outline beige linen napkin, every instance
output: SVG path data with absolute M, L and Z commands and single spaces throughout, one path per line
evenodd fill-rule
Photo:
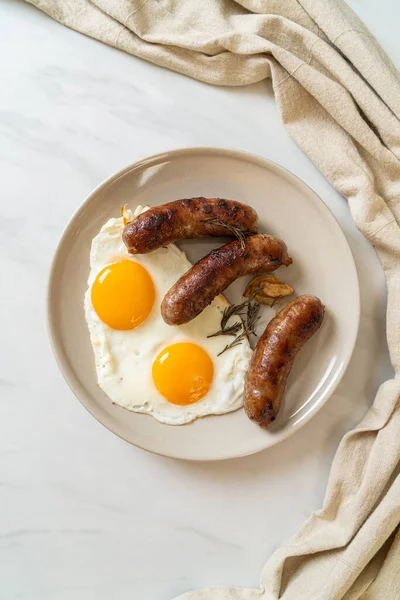
M 29 0 L 34 4 L 65 25 L 149 61 L 212 84 L 243 85 L 271 77 L 276 99 L 283 122 L 300 147 L 305 151 L 337 190 L 347 198 L 356 226 L 375 246 L 386 275 L 388 292 L 387 336 L 395 378 L 382 384 L 371 409 L 360 424 L 343 438 L 333 463 L 323 508 L 312 515 L 289 544 L 276 551 L 263 570 L 260 590 L 246 590 L 220 587 L 184 594 L 185 600 L 340 600 L 400 600 L 400 476 L 400 226 L 400 83 L 398 74 L 388 58 L 353 12 L 340 0 L 75 0 Z

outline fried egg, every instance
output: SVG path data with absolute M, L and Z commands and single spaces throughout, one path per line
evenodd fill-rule
M 219 330 L 224 309 L 230 305 L 222 294 L 190 323 L 179 326 L 169 326 L 161 319 L 160 304 L 165 294 L 172 286 L 191 266 L 185 254 L 173 244 L 142 255 L 130 255 L 123 242 L 124 217 L 129 221 L 147 209 L 139 206 L 133 214 L 126 210 L 123 217 L 109 219 L 92 242 L 90 256 L 90 272 L 84 302 L 85 314 L 94 355 L 98 384 L 113 403 L 131 411 L 149 414 L 162 423 L 181 426 L 203 416 L 228 413 L 241 407 L 243 403 L 244 380 L 252 352 L 246 338 L 236 346 L 220 354 L 233 337 L 227 336 L 207 337 Z M 229 326 L 241 318 L 236 316 L 230 319 Z

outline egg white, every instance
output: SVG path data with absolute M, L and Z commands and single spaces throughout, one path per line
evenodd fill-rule
M 84 302 L 85 314 L 94 353 L 98 385 L 115 404 L 135 412 L 149 414 L 161 422 L 170 425 L 183 425 L 205 415 L 222 414 L 236 410 L 242 406 L 245 375 L 248 369 L 252 352 L 246 338 L 239 345 L 218 356 L 218 354 L 234 337 L 220 336 L 208 340 L 207 336 L 219 330 L 222 313 L 229 304 L 221 294 L 202 313 L 189 323 L 181 326 L 169 326 L 163 321 L 160 311 L 160 304 L 165 294 L 172 286 L 191 266 L 185 254 L 173 244 L 144 255 L 130 255 L 121 239 L 125 221 L 122 217 L 109 219 L 92 242 L 90 254 L 90 272 Z M 101 321 L 94 310 L 91 300 L 91 287 L 97 275 L 103 268 L 121 257 L 138 262 L 146 268 L 153 280 L 156 295 L 153 308 L 147 319 L 136 328 L 126 331 L 114 330 Z M 191 342 L 199 345 L 208 353 L 214 364 L 214 378 L 209 392 L 197 403 L 185 406 L 175 405 L 167 401 L 157 390 L 152 378 L 152 364 L 159 352 L 167 346 L 178 342 Z M 147 208 L 139 206 L 133 216 L 137 216 Z M 132 217 L 131 211 L 125 211 L 129 221 Z M 228 324 L 232 324 L 240 318 L 233 317 Z

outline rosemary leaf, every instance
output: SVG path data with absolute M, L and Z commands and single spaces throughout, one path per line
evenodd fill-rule
M 238 316 L 244 315 L 243 310 L 244 309 L 249 306 L 254 298 L 261 290 L 257 288 L 252 295 L 240 304 L 236 305 L 232 305 L 228 307 L 224 310 L 223 315 L 221 321 L 221 330 L 225 329 L 227 323 L 231 317 L 235 315 Z
M 223 335 L 235 335 L 241 330 L 243 326 L 241 322 L 238 321 L 232 325 L 226 328 L 221 329 L 218 331 L 212 334 L 207 336 L 207 338 L 218 337 L 216 336 Z
M 245 239 L 246 235 L 243 229 L 230 224 L 218 219 L 214 218 L 203 219 L 203 222 L 208 222 L 215 225 L 222 227 L 230 231 L 240 241 L 242 250 L 246 249 L 245 248 Z
M 222 351 L 216 356 L 218 356 L 222 355 L 224 352 L 240 344 L 243 338 L 244 338 L 246 334 L 247 333 L 243 332 L 234 339 L 230 344 L 226 345 Z
M 247 321 L 246 328 L 249 334 L 257 335 L 255 332 L 255 327 L 260 318 L 259 314 L 260 306 L 259 302 L 249 302 L 247 310 Z
M 260 317 L 258 314 L 260 309 L 260 304 L 253 299 L 260 291 L 260 289 L 256 289 L 250 297 L 240 304 L 236 305 L 231 305 L 225 308 L 221 319 L 221 329 L 208 337 L 215 337 L 221 335 L 233 335 L 238 334 L 232 342 L 226 345 L 222 351 L 217 355 L 219 356 L 228 350 L 240 344 L 243 338 L 251 334 L 256 336 L 255 327 Z M 227 326 L 228 321 L 233 316 L 246 316 L 246 324 L 245 326 L 241 320 L 228 327 Z M 247 308 L 246 312 L 243 311 Z

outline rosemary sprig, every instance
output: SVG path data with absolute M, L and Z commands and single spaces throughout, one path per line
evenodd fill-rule
M 233 316 L 240 316 L 244 314 L 242 311 L 247 307 L 248 308 L 255 297 L 262 289 L 257 289 L 252 293 L 250 297 L 245 300 L 240 304 L 235 305 L 235 304 L 231 305 L 224 309 L 223 315 L 221 321 L 221 330 L 224 330 L 229 320 Z
M 218 219 L 214 218 L 203 219 L 203 222 L 208 222 L 215 225 L 222 227 L 230 231 L 240 241 L 242 250 L 246 249 L 245 248 L 245 241 L 246 235 L 243 229 L 230 224 Z
M 223 315 L 221 321 L 221 330 L 225 330 L 226 326 L 228 322 L 232 316 L 239 316 L 243 314 L 242 311 L 247 305 L 249 303 L 246 301 L 238 305 L 232 305 L 224 309 Z
M 225 346 L 221 352 L 219 352 L 217 356 L 219 356 L 223 354 L 226 351 L 240 344 L 243 338 L 245 337 L 246 333 L 244 330 L 240 335 L 239 335 L 229 344 Z
M 212 334 L 207 336 L 207 338 L 218 337 L 216 336 L 223 335 L 236 335 L 242 328 L 242 323 L 239 321 L 228 327 L 221 329 L 218 331 Z
M 257 321 L 258 321 L 260 317 L 256 316 L 252 321 L 248 321 L 245 327 L 242 325 L 243 329 L 241 333 L 229 344 L 224 347 L 223 350 L 216 356 L 219 356 L 228 350 L 240 344 L 244 338 L 251 334 L 257 336 L 254 330 L 255 325 Z M 257 311 L 258 313 L 258 306 Z
M 256 336 L 255 327 L 260 317 L 258 314 L 260 309 L 260 304 L 252 299 L 261 291 L 258 288 L 251 296 L 242 303 L 238 305 L 231 305 L 225 309 L 221 321 L 221 330 L 207 337 L 214 337 L 218 335 L 233 335 L 231 328 L 235 328 L 235 332 L 239 333 L 232 342 L 226 345 L 218 355 L 219 356 L 228 350 L 240 344 L 243 338 L 251 334 Z M 246 314 L 246 325 L 244 325 L 242 321 L 236 323 L 230 327 L 226 327 L 228 321 L 234 315 L 238 316 Z M 241 312 L 247 307 L 247 312 L 245 313 Z
M 260 308 L 260 304 L 257 302 L 249 302 L 247 310 L 247 322 L 246 327 L 249 334 L 251 333 L 257 337 L 257 335 L 255 332 L 255 327 L 260 318 L 261 318 L 259 314 Z

